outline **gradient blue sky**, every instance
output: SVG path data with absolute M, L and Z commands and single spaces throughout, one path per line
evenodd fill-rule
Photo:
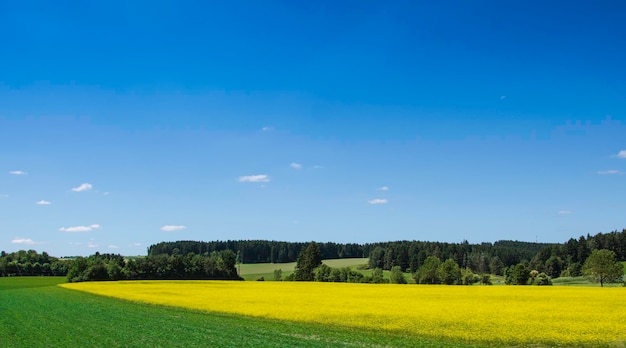
M 1 1 L 0 6 L 0 250 L 37 249 L 56 256 L 92 254 L 96 251 L 140 256 L 154 242 L 177 240 L 263 239 L 297 241 L 369 242 L 408 239 L 454 242 L 491 242 L 502 239 L 549 242 L 626 228 L 626 4 L 622 2 L 537 1 L 335 2 L 252 1 L 204 2 L 60 2 Z

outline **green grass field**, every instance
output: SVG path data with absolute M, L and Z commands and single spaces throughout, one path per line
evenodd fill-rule
M 0 279 L 0 346 L 5 347 L 185 347 L 196 346 L 225 347 L 449 347 L 474 347 L 453 342 L 419 339 L 402 335 L 331 326 L 306 324 L 197 311 L 129 302 L 61 288 L 55 285 L 66 280 L 61 277 L 16 277 Z
M 262 277 L 266 280 L 273 280 L 273 272 L 277 269 L 281 269 L 283 278 L 294 272 L 296 262 L 292 262 L 290 263 L 271 263 L 249 264 L 241 264 L 241 268 L 240 275 L 246 280 L 256 280 Z M 369 260 L 368 258 L 349 258 L 345 259 L 340 259 L 324 260 L 323 263 L 333 268 L 344 267 L 350 267 L 355 268 L 359 265 L 367 264 Z

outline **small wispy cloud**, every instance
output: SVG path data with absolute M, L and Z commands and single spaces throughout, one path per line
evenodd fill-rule
M 92 242 L 89 242 L 87 245 L 88 248 L 97 248 L 99 245 Z
M 35 203 L 38 205 L 51 205 L 51 202 L 49 202 L 51 201 L 41 200 Z
M 319 165 L 318 165 L 314 165 L 313 168 L 316 169 L 322 169 L 326 167 Z
M 88 183 L 84 183 L 76 187 L 72 188 L 71 191 L 78 192 L 82 192 L 91 190 L 93 187 L 93 185 Z
M 388 202 L 388 200 L 386 199 L 370 199 L 372 200 L 367 200 L 368 204 L 374 205 L 379 204 L 387 204 Z
M 135 242 L 137 243 L 132 243 L 131 247 L 132 246 L 137 247 L 142 245 L 142 243 L 139 243 Z
M 81 226 L 67 227 L 69 228 L 63 227 L 59 228 L 59 231 L 64 232 L 74 233 L 77 232 L 89 232 L 93 230 L 101 228 L 102 227 L 98 224 L 91 224 L 93 225 L 85 226 Z
M 500 95 L 500 100 L 502 100 L 506 99 L 507 96 L 503 95 L 501 97 Z
M 9 171 L 9 174 L 16 175 L 27 175 L 27 172 L 19 170 L 15 170 L 17 171 Z
M 264 126 L 266 127 L 262 127 L 261 130 L 264 132 L 268 132 L 274 130 L 274 127 L 268 126 Z
M 618 170 L 607 170 L 603 171 L 598 171 L 597 174 L 602 175 L 611 175 L 624 174 L 624 173 Z
M 186 229 L 186 226 L 182 225 L 165 225 L 160 228 L 161 231 L 169 232 L 180 231 Z
M 561 210 L 557 212 L 557 214 L 562 216 L 566 215 L 570 215 L 574 213 L 573 212 L 568 210 Z
M 617 155 L 616 156 L 616 157 L 624 159 L 626 159 L 626 150 L 623 150 L 619 151 Z
M 30 245 L 41 244 L 37 242 L 36 242 L 29 238 L 15 238 L 10 242 L 13 244 L 17 244 Z
M 120 247 L 116 245 L 109 245 L 108 248 L 113 249 L 119 249 Z
M 269 182 L 270 180 L 269 176 L 264 174 L 259 175 L 241 176 L 240 176 L 238 180 L 240 182 Z
M 290 165 L 291 168 L 299 170 L 300 169 L 302 169 L 302 165 L 298 163 L 292 162 Z
M 388 191 L 389 189 L 389 187 L 387 186 L 383 186 L 379 188 L 376 190 L 384 191 Z

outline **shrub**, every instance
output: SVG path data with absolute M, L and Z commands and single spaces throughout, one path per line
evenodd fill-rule
M 380 268 L 375 268 L 372 272 L 372 283 L 384 283 L 385 281 L 384 277 L 383 276 L 383 270 Z
M 530 271 L 523 262 L 516 265 L 517 266 L 507 268 L 505 272 L 506 279 L 505 281 L 507 285 L 527 285 L 530 277 Z
M 487 274 L 483 274 L 481 278 L 481 283 L 484 285 L 492 285 L 491 276 L 492 275 Z
M 391 283 L 396 284 L 406 284 L 407 282 L 402 271 L 400 266 L 393 266 L 391 270 L 390 281 Z
M 551 277 L 546 274 L 547 273 L 541 272 L 543 273 L 539 273 L 536 277 L 535 284 L 539 286 L 543 286 L 552 285 Z

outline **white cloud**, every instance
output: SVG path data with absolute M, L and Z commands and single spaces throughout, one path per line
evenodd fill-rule
M 383 191 L 388 191 L 389 189 L 389 187 L 387 186 L 383 186 L 377 189 Z
M 569 215 L 573 214 L 573 212 L 568 210 L 562 210 L 557 212 L 558 215 Z
M 10 171 L 9 173 L 13 175 L 27 175 L 27 172 L 22 171 L 18 170 L 16 171 Z
M 368 203 L 373 205 L 378 204 L 387 204 L 388 202 L 388 200 L 386 199 L 370 199 L 372 200 L 368 200 Z
M 29 238 L 16 238 L 12 240 L 11 243 L 16 244 L 20 244 L 29 245 L 40 244 L 36 242 Z
M 160 228 L 161 231 L 170 232 L 178 231 L 186 229 L 186 226 L 182 225 L 165 225 Z
M 99 245 L 92 242 L 89 242 L 87 246 L 89 248 L 97 248 Z
M 266 126 L 261 129 L 264 132 L 266 132 L 274 130 L 274 128 L 270 126 Z
M 262 175 L 241 176 L 238 180 L 240 182 L 269 182 L 270 180 L 269 176 L 264 174 L 260 174 Z
M 617 155 L 618 158 L 621 158 L 626 159 L 626 150 L 621 150 Z
M 290 167 L 294 169 L 298 169 L 298 170 L 302 168 L 302 165 L 298 163 L 293 162 L 293 163 L 290 164 Z
M 119 249 L 120 247 L 116 245 L 109 245 L 108 248 L 113 249 Z
M 110 192 L 103 192 L 103 195 L 106 196 L 110 195 Z
M 101 226 L 97 224 L 91 224 L 93 225 L 85 226 L 79 226 L 69 227 L 67 228 L 63 227 L 59 228 L 59 231 L 72 233 L 75 232 L 89 232 L 95 229 L 97 229 L 101 228 Z
M 140 246 L 143 244 L 141 243 L 133 243 L 132 246 L 136 246 L 134 247 Z
M 77 192 L 89 191 L 90 190 L 93 188 L 92 184 L 87 183 L 83 183 L 77 187 L 71 189 L 72 191 Z
M 41 200 L 35 203 L 38 205 L 51 205 L 51 202 L 49 202 L 51 201 Z
M 597 174 L 602 175 L 611 175 L 622 174 L 624 173 L 618 170 L 606 170 L 604 171 L 598 171 Z

